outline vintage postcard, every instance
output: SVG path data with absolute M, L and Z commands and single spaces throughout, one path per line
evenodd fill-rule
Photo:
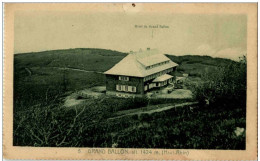
M 3 147 L 5 159 L 51 159 L 134 160 L 257 160 L 257 3 L 252 3 L 4 3 L 4 72 Z

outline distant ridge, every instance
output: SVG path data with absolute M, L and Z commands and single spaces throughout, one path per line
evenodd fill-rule
M 61 52 L 76 51 L 81 51 L 79 50 L 83 51 L 85 50 L 98 51 L 109 52 L 113 52 L 123 54 L 121 53 L 126 54 L 127 54 L 127 53 L 114 50 L 109 49 L 93 48 L 71 48 L 67 49 L 59 49 L 49 50 L 39 51 L 33 52 L 29 52 L 15 53 L 15 55 L 28 54 L 35 54 L 50 52 Z

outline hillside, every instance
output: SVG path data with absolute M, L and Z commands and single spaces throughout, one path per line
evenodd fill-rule
M 85 49 L 77 48 L 79 49 L 57 50 L 47 51 L 31 53 L 26 53 L 16 54 L 14 59 L 15 65 L 15 67 L 28 67 L 26 68 L 35 67 L 66 67 L 82 69 L 86 70 L 103 71 L 107 70 L 107 69 L 112 67 L 112 66 L 123 58 L 126 54 L 127 53 L 123 53 L 115 51 L 102 49 L 91 49 L 89 48 Z
M 44 68 L 52 67 L 69 68 L 82 69 L 82 70 L 103 72 L 109 69 L 123 58 L 125 57 L 127 53 L 123 53 L 121 52 L 103 49 L 79 48 L 78 49 L 56 50 L 39 52 L 25 53 L 15 54 L 14 63 L 15 71 L 18 71 L 24 68 L 28 68 L 28 69 L 37 67 Z M 183 72 L 189 73 L 191 75 L 198 75 L 205 70 L 212 67 L 223 66 L 229 63 L 234 62 L 232 60 L 220 58 L 213 58 L 209 56 L 197 56 L 191 55 L 177 56 L 166 54 L 170 59 L 179 64 L 178 71 Z
M 43 97 L 46 97 L 46 91 L 48 90 L 47 95 L 52 95 L 52 96 L 63 93 L 66 91 L 74 91 L 97 85 L 104 85 L 105 81 L 104 77 L 101 73 L 109 69 L 126 56 L 126 53 L 116 51 L 101 49 L 94 49 L 88 48 L 84 49 L 80 48 L 78 49 L 58 50 L 29 53 L 15 54 L 14 59 L 14 87 L 15 100 L 25 100 L 32 99 L 35 103 Z M 188 55 L 184 56 L 177 56 L 169 55 L 167 56 L 179 65 L 177 74 L 187 73 L 191 76 L 199 77 L 204 72 L 220 65 L 224 65 L 233 62 L 232 60 L 218 58 L 214 58 L 207 56 L 192 56 Z M 73 68 L 88 71 L 86 72 L 71 70 Z M 22 94 L 25 92 L 26 90 L 26 94 Z
M 14 57 L 14 97 L 16 101 L 29 100 L 34 100 L 32 101 L 25 101 L 35 104 L 44 97 L 55 97 L 55 95 L 58 95 L 68 91 L 72 91 L 85 88 L 91 86 L 96 85 L 100 85 L 104 84 L 104 75 L 98 73 L 92 72 L 86 73 L 88 72 L 73 71 L 66 68 L 73 68 L 91 71 L 98 71 L 102 72 L 112 67 L 116 63 L 122 59 L 126 54 L 119 52 L 110 50 L 98 49 L 69 49 L 67 50 L 60 50 L 46 51 L 34 53 L 28 53 L 16 54 Z
M 192 100 L 174 99 L 158 99 L 150 100 L 146 98 L 113 98 L 105 96 L 101 98 L 88 98 L 76 97 L 84 103 L 70 108 L 64 108 L 64 100 L 72 94 L 93 87 L 105 85 L 105 77 L 103 73 L 126 56 L 126 53 L 101 49 L 71 49 L 67 50 L 60 50 L 18 54 L 14 55 L 14 139 L 13 144 L 16 146 L 37 146 L 60 147 L 95 147 L 150 148 L 185 148 L 190 149 L 194 148 L 207 149 L 245 149 L 245 132 L 239 136 L 235 136 L 234 132 L 238 127 L 245 130 L 245 107 L 239 103 L 232 105 L 232 101 L 224 106 L 212 106 L 212 108 L 202 108 L 197 105 L 180 108 L 175 108 L 176 104 L 185 103 Z M 227 59 L 214 58 L 206 56 L 179 56 L 167 55 L 170 59 L 179 64 L 177 74 L 189 73 L 191 80 L 197 81 L 201 79 L 203 73 L 235 62 Z M 166 111 L 160 110 L 170 106 L 174 107 Z M 130 116 L 129 111 L 134 111 Z M 161 111 L 152 113 L 151 111 L 157 111 Z M 226 108 L 231 106 L 235 108 Z
M 168 54 L 167 56 L 172 60 L 178 64 L 179 64 L 178 68 L 178 72 L 181 73 L 186 73 L 190 75 L 191 76 L 199 76 L 206 71 L 208 71 L 212 70 L 212 69 L 220 66 L 224 66 L 231 63 L 233 63 L 235 62 L 229 59 L 217 58 L 213 58 L 209 56 L 205 56 L 191 55 L 178 56 L 170 55 Z

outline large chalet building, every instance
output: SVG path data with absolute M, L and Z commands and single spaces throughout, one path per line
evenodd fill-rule
M 173 82 L 175 78 L 174 74 L 178 65 L 172 61 L 166 56 L 157 52 L 157 50 L 150 50 L 148 47 L 146 51 L 131 52 L 124 58 L 118 63 L 112 67 L 112 68 L 105 72 L 106 78 L 106 95 L 114 95 L 120 97 L 128 97 L 143 96 L 149 91 L 155 88 L 160 88 L 168 85 L 168 84 Z

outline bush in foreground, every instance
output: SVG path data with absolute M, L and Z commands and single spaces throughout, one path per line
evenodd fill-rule
M 233 62 L 225 66 L 219 67 L 218 68 L 214 70 L 209 72 L 205 72 L 202 76 L 202 82 L 193 87 L 193 92 L 196 99 L 200 101 L 201 104 L 211 105 L 217 105 L 217 106 L 221 105 L 223 106 L 230 105 L 230 103 L 236 103 L 231 106 L 233 107 L 237 105 L 242 106 L 242 107 L 246 105 L 246 59 L 247 58 L 243 57 L 240 62 Z

